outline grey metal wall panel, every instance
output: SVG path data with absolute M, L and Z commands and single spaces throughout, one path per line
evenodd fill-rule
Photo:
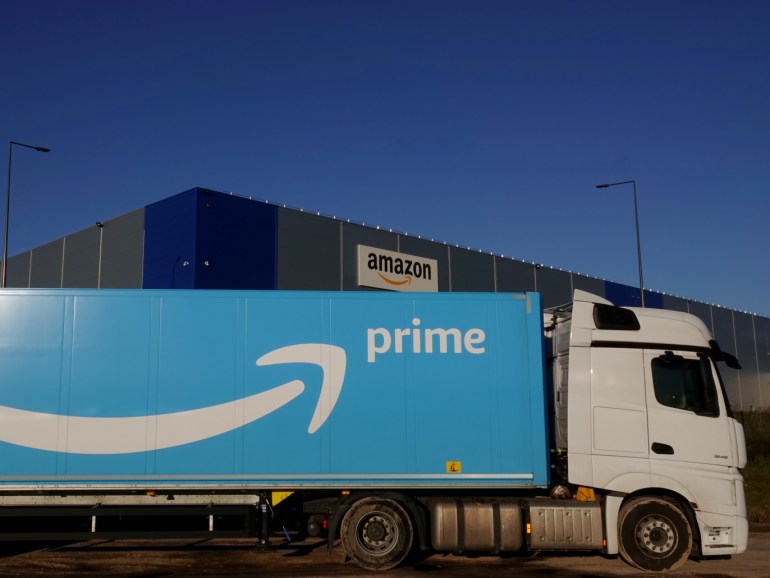
M 760 402 L 761 408 L 765 410 L 770 409 L 770 318 L 762 317 L 755 317 L 754 322 L 756 339 L 758 366 L 758 377 L 760 396 Z
M 494 256 L 486 253 L 450 246 L 451 292 L 493 292 L 495 288 Z
M 552 307 L 566 304 L 572 301 L 572 284 L 571 275 L 569 272 L 543 267 L 536 269 L 536 275 L 537 291 L 541 293 L 544 307 Z
M 688 304 L 686 300 L 675 296 L 663 295 L 663 307 L 668 310 L 671 310 L 683 312 L 688 312 Z
M 733 311 L 733 318 L 737 345 L 735 353 L 741 363 L 742 369 L 739 375 L 740 379 L 742 401 L 743 409 L 753 411 L 761 407 L 760 384 L 758 378 L 758 367 L 757 350 L 754 332 L 754 323 L 751 315 Z
M 99 229 L 95 226 L 65 237 L 63 275 L 62 287 L 70 288 L 96 288 L 98 283 L 99 265 L 100 235 Z
M 576 273 L 571 273 L 573 291 L 577 289 L 583 290 L 598 296 L 605 297 L 605 281 L 591 277 L 584 276 Z
M 713 334 L 714 329 L 713 326 L 712 309 L 709 305 L 697 302 L 687 301 L 688 312 L 700 318 L 706 325 Z
M 64 239 L 62 238 L 36 248 L 31 251 L 31 276 L 30 287 L 39 288 L 60 288 L 62 285 L 62 268 Z
M 501 257 L 495 257 L 496 287 L 498 292 L 530 292 L 535 290 L 535 282 L 534 265 L 532 264 Z
M 716 306 L 711 306 L 712 316 L 714 322 L 714 326 L 712 332 L 714 336 L 726 350 L 734 352 L 736 347 L 734 326 L 733 321 L 733 312 L 732 310 Z
M 341 290 L 341 222 L 319 216 L 290 209 L 279 208 L 277 218 L 277 288 L 296 290 Z
M 397 235 L 397 251 L 399 252 L 413 255 L 436 260 L 438 263 L 438 288 L 440 292 L 448 292 L 450 289 L 449 266 L 449 248 L 445 244 L 406 235 Z
M 117 218 L 105 221 L 101 233 L 101 266 L 99 286 L 103 288 L 142 288 L 142 283 L 144 248 L 144 209 L 140 209 Z
M 9 258 L 6 274 L 6 283 L 7 287 L 25 288 L 29 286 L 31 258 L 31 251 L 28 251 Z
M 343 222 L 342 236 L 343 240 L 343 290 L 368 290 L 368 288 L 359 286 L 357 280 L 358 275 L 357 271 L 358 247 L 361 244 L 396 252 L 398 244 L 397 235 L 387 231 L 375 229 L 352 223 Z
M 737 353 L 736 335 L 733 322 L 733 311 L 720 307 L 712 306 L 711 308 L 714 321 L 713 333 L 723 349 L 731 353 Z M 741 385 L 741 376 L 739 371 L 729 368 L 722 364 L 720 368 L 720 371 L 726 386 L 728 397 L 733 407 L 738 410 L 748 410 L 748 406 L 744 405 L 743 392 Z

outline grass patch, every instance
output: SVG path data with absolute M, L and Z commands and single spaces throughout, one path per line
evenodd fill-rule
M 749 523 L 770 523 L 770 412 L 742 412 L 736 416 L 743 424 L 745 433 L 748 459 L 748 464 L 743 472 Z

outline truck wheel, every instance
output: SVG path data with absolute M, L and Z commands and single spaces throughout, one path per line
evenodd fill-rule
M 387 570 L 395 567 L 403 561 L 410 552 L 413 542 L 413 529 L 411 520 L 405 509 L 397 502 L 392 500 L 370 497 L 355 502 L 346 513 L 341 523 L 340 536 L 348 557 L 360 567 L 369 570 Z
M 618 521 L 620 554 L 631 566 L 648 571 L 672 570 L 681 566 L 687 560 L 693 545 L 692 529 L 684 513 L 673 503 L 661 499 L 645 498 L 630 501 L 621 508 Z

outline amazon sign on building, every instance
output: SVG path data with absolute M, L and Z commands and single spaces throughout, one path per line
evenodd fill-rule
M 407 292 L 438 292 L 438 262 L 433 259 L 428 259 L 413 255 L 394 252 L 363 245 L 358 245 L 358 282 L 360 286 Z
M 641 302 L 638 288 L 469 247 L 387 229 L 387 223 L 365 224 L 241 196 L 196 187 L 117 217 L 108 219 L 9 258 L 7 270 L 8 287 L 53 288 L 233 289 L 250 290 L 335 291 L 486 292 L 537 291 L 545 308 L 569 303 L 576 288 L 604 297 L 620 306 L 638 306 Z M 645 291 L 646 306 L 689 312 L 701 318 L 715 335 L 735 336 L 734 350 L 744 366 L 739 376 L 733 369 L 722 374 L 734 409 L 748 411 L 770 408 L 770 355 L 756 356 L 770 341 L 770 319 L 663 293 Z M 598 260 L 596 274 L 601 274 Z

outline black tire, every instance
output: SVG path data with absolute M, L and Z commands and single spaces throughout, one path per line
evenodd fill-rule
M 648 571 L 675 570 L 685 563 L 691 552 L 693 544 L 692 529 L 684 513 L 676 504 L 665 500 L 652 498 L 643 498 L 630 501 L 621 508 L 618 523 L 620 553 L 624 560 L 634 567 Z
M 411 519 L 402 505 L 393 500 L 371 497 L 356 501 L 346 513 L 341 523 L 340 537 L 347 554 L 351 560 L 363 569 L 372 570 L 386 570 L 396 567 L 405 559 L 412 549 L 414 535 Z

